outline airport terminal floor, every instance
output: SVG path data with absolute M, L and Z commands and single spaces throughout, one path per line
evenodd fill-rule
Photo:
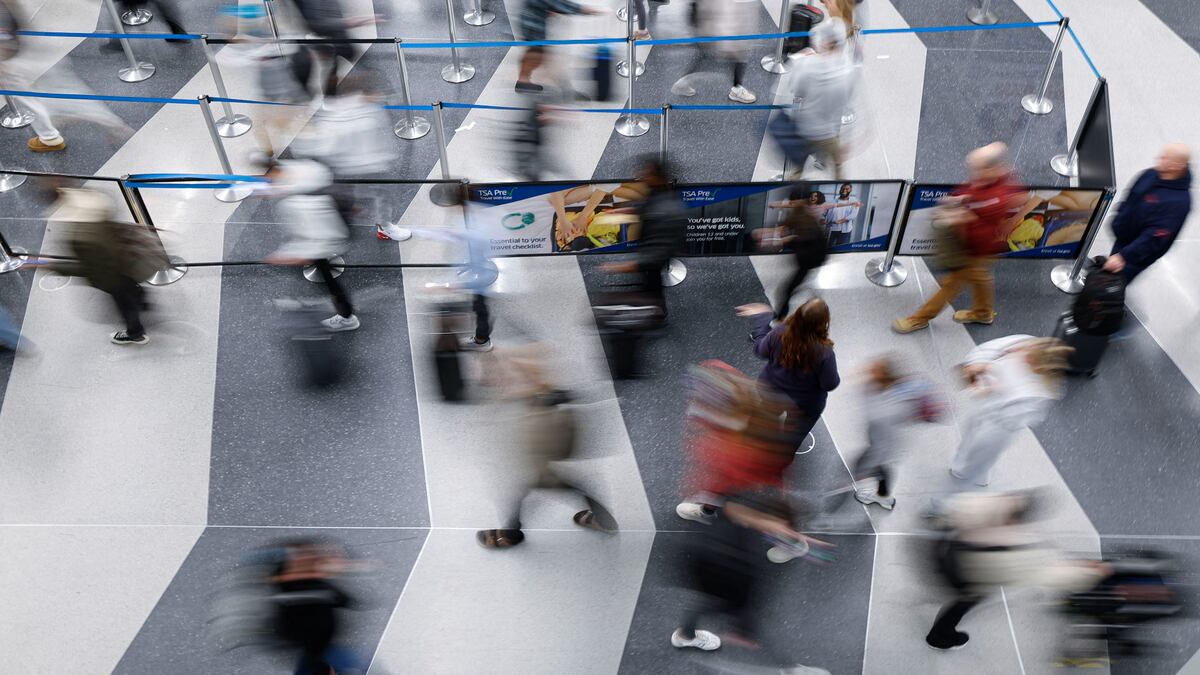
M 338 582 L 352 597 L 336 641 L 359 661 L 337 673 L 781 673 L 897 673 L 1200 672 L 1200 625 L 1187 615 L 1143 627 L 1144 652 L 1075 662 L 1061 658 L 1073 623 L 1055 590 L 1015 582 L 994 588 L 959 624 L 972 638 L 961 650 L 931 650 L 924 637 L 951 593 L 935 568 L 928 512 L 962 436 L 963 397 L 955 368 L 975 346 L 1010 334 L 1048 336 L 1072 301 L 1049 278 L 1059 260 L 1013 257 L 995 264 L 997 319 L 990 325 L 963 325 L 944 312 L 922 331 L 900 336 L 891 327 L 939 288 L 930 258 L 899 255 L 908 279 L 892 288 L 875 285 L 862 271 L 879 253 L 833 253 L 797 293 L 825 300 L 842 381 L 784 477 L 790 493 L 811 496 L 843 484 L 865 443 L 864 368 L 886 352 L 951 396 L 942 422 L 909 426 L 894 476 L 894 511 L 844 499 L 827 528 L 799 528 L 834 547 L 831 554 L 762 565 L 754 605 L 756 649 L 724 631 L 730 619 L 708 613 L 698 626 L 725 637 L 718 651 L 676 648 L 670 638 L 698 599 L 689 576 L 697 542 L 716 526 L 679 518 L 691 460 L 685 436 L 690 367 L 715 358 L 754 377 L 761 369 L 738 305 L 772 302 L 792 263 L 789 255 L 686 256 L 686 278 L 665 290 L 667 322 L 642 348 L 640 377 L 616 378 L 592 309 L 622 279 L 603 268 L 623 254 L 496 257 L 499 279 L 488 289 L 494 351 L 462 354 L 468 400 L 443 401 L 434 354 L 444 284 L 457 280 L 462 243 L 427 233 L 463 231 L 464 209 L 432 203 L 429 182 L 447 175 L 477 183 L 522 181 L 509 139 L 528 98 L 514 90 L 524 46 L 460 48 L 475 76 L 457 85 L 443 80 L 447 49 L 405 49 L 409 100 L 419 107 L 442 101 L 472 105 L 410 111 L 444 127 L 412 141 L 386 131 L 372 140 L 397 154 L 392 167 L 374 177 L 419 182 L 354 185 L 347 263 L 342 277 L 362 327 L 332 336 L 344 373 L 333 386 L 309 387 L 279 299 L 323 299 L 326 292 L 289 265 L 194 265 L 175 283 L 147 288 L 146 345 L 111 344 L 119 322 L 106 296 L 85 282 L 31 265 L 0 275 L 0 308 L 21 329 L 21 346 L 0 359 L 0 672 L 41 674 L 290 673 L 296 669 L 296 650 L 229 646 L 230 590 L 253 554 L 280 541 L 314 538 L 338 544 L 355 564 Z M 843 134 L 846 180 L 960 184 L 968 151 L 1001 140 L 1024 184 L 1061 190 L 1073 184 L 1049 167 L 1084 119 L 1099 73 L 1107 81 L 1117 201 L 1168 141 L 1200 148 L 1200 13 L 1192 0 L 987 0 L 996 30 L 862 34 L 861 77 Z M 1082 559 L 1160 554 L 1174 560 L 1172 582 L 1185 598 L 1200 571 L 1200 522 L 1195 511 L 1200 429 L 1200 231 L 1195 210 L 1168 254 L 1127 288 L 1127 322 L 1092 378 L 1072 375 L 1041 423 L 1019 430 L 995 467 L 988 492 L 1037 489 L 1041 517 L 1029 526 L 1037 538 Z M 67 149 L 32 153 L 33 128 L 0 129 L 0 171 L 29 171 L 25 184 L 0 194 L 0 233 L 14 250 L 59 252 L 55 188 L 87 186 L 119 194 L 100 178 L 150 174 L 255 175 L 262 128 L 286 159 L 315 107 L 233 103 L 256 129 L 221 141 L 231 166 L 221 166 L 196 97 L 220 93 L 199 41 L 129 40 L 137 60 L 154 62 L 156 74 L 138 83 L 117 79 L 128 58 L 105 40 L 71 34 L 114 31 L 113 14 L 98 0 L 4 0 L 22 13 L 25 29 L 68 34 L 20 37 L 23 78 L 5 89 L 129 98 L 94 101 L 47 99 Z M 771 110 L 729 100 L 729 66 L 707 44 L 639 46 L 635 107 L 714 105 L 718 110 L 672 109 L 666 151 L 672 179 L 691 184 L 770 182 L 784 163 L 766 128 Z M 561 491 L 536 491 L 522 509 L 523 544 L 502 550 L 480 546 L 476 531 L 500 527 L 528 478 L 520 406 L 488 382 L 495 360 L 531 343 L 544 376 L 573 394 L 580 456 L 569 469 L 614 516 L 619 529 L 606 533 L 576 525 L 577 498 Z M 187 261 L 260 261 L 286 237 L 285 214 L 266 199 L 218 200 L 210 186 L 143 185 L 137 193 L 169 252 Z M 649 133 L 631 138 L 614 131 L 614 113 L 561 111 L 547 130 L 545 180 L 632 180 L 643 156 L 659 154 L 661 114 L 647 114 Z M 349 29 L 350 37 L 446 41 L 448 17 L 459 42 L 520 40 L 522 0 L 482 0 L 495 21 L 477 27 L 460 20 L 474 0 L 341 0 L 345 17 L 378 17 Z M 972 0 L 867 0 L 870 30 L 965 26 Z M 404 105 L 396 51 L 391 41 L 357 46 L 339 76 L 367 81 L 394 105 Z M 150 12 L 170 11 L 189 34 L 230 35 L 230 14 L 219 0 L 160 0 Z M 549 38 L 625 37 L 613 0 L 582 0 L 596 15 L 553 18 Z M 256 71 L 230 46 L 211 46 L 227 98 L 261 101 Z M 783 78 L 758 66 L 775 41 L 744 42 L 744 85 L 769 107 Z M 656 40 L 691 36 L 688 1 L 650 2 L 647 28 Z M 540 82 L 587 67 L 595 45 L 549 46 Z M 1046 89 L 1048 115 L 1023 111 L 1020 97 L 1038 91 L 1062 13 L 1071 27 Z M 747 35 L 778 32 L 780 1 L 739 2 Z M 570 106 L 619 109 L 627 104 L 628 80 L 614 76 L 611 100 Z M 380 221 L 420 232 L 404 242 L 376 236 Z M 283 36 L 296 19 L 282 0 L 272 0 Z M 1114 235 L 1102 225 L 1091 253 L 1107 254 Z M 804 178 L 832 182 L 830 166 L 808 166 Z M 168 31 L 160 16 L 130 32 Z M 120 119 L 100 125 L 99 105 Z

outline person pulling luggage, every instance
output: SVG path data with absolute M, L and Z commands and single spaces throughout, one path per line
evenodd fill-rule
M 1122 274 L 1128 284 L 1167 252 L 1175 241 L 1191 209 L 1190 187 L 1192 180 L 1190 168 L 1190 149 L 1182 143 L 1170 143 L 1161 150 L 1154 166 L 1142 172 L 1134 181 L 1111 222 L 1115 240 L 1111 253 L 1103 265 L 1106 271 Z

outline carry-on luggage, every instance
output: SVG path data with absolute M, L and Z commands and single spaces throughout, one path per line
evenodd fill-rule
M 825 18 L 822 10 L 812 5 L 799 3 L 792 6 L 790 10 L 790 23 L 787 32 L 808 32 Z M 785 37 L 784 46 L 785 55 L 790 55 L 809 47 L 811 43 L 810 36 Z
M 458 324 L 460 324 L 465 313 L 462 302 L 441 304 L 434 313 L 434 335 L 433 348 L 434 364 L 440 392 L 444 401 L 455 402 L 466 400 L 466 389 L 459 346 Z
M 640 352 L 647 334 L 663 327 L 665 315 L 661 307 L 635 293 L 608 293 L 603 295 L 593 309 L 601 337 L 604 343 L 614 379 L 629 379 L 639 375 Z
M 1109 340 L 1109 335 L 1094 335 L 1081 330 L 1076 325 L 1072 311 L 1067 311 L 1060 315 L 1053 335 L 1075 350 L 1068 359 L 1067 372 L 1073 374 L 1083 374 L 1089 377 L 1095 377 L 1099 363 L 1108 346 Z
M 1103 256 L 1097 256 L 1089 263 L 1087 275 L 1080 293 L 1076 296 L 1072 309 L 1074 323 L 1082 331 L 1095 335 L 1110 335 L 1118 332 L 1124 319 L 1125 279 L 1121 274 L 1102 270 L 1107 258 Z

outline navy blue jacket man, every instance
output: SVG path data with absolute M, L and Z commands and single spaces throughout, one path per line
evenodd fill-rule
M 1168 251 L 1178 235 L 1189 213 L 1191 206 L 1190 186 L 1192 178 L 1189 167 L 1189 149 L 1182 144 L 1170 144 L 1162 150 L 1154 168 L 1145 170 L 1134 182 L 1112 221 L 1115 243 L 1109 258 L 1104 267 L 1109 271 L 1122 273 L 1128 283 Z

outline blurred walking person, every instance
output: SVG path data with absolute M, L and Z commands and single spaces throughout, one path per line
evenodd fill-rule
M 525 0 L 519 18 L 519 32 L 521 40 L 530 41 L 542 41 L 547 39 L 547 21 L 552 14 L 569 15 L 603 15 L 603 11 L 587 7 L 570 0 Z M 540 44 L 526 47 L 519 64 L 519 71 L 515 88 L 519 93 L 537 93 L 543 91 L 544 87 L 532 81 L 533 73 L 542 66 L 545 59 L 545 47 Z
M 769 120 L 769 130 L 794 169 L 794 177 L 801 175 L 810 156 L 816 156 L 818 160 L 826 159 L 834 165 L 834 180 L 841 180 L 843 153 L 839 140 L 843 116 L 849 108 L 855 82 L 854 70 L 846 51 L 846 25 L 839 18 L 832 18 L 814 26 L 811 37 L 815 53 L 806 54 L 804 50 L 789 58 L 790 73 L 782 91 L 792 96 L 792 107 L 785 111 L 777 111 Z
M 792 296 L 812 271 L 820 267 L 826 261 L 828 250 L 825 234 L 819 222 L 828 208 L 823 193 L 798 184 L 796 198 L 770 203 L 769 208 L 788 209 L 788 213 L 781 227 L 754 231 L 761 249 L 774 244 L 793 254 L 794 268 L 777 292 L 774 316 L 775 322 L 783 322 L 789 313 Z
M 992 324 L 996 315 L 994 308 L 994 280 L 992 274 L 993 256 L 1006 249 L 1005 241 L 1014 210 L 1020 205 L 1024 194 L 1008 161 L 1007 146 L 999 141 L 977 149 L 967 155 L 966 163 L 970 178 L 969 182 L 955 190 L 945 202 L 938 217 L 944 234 L 939 244 L 943 249 L 938 255 L 953 261 L 953 268 L 941 280 L 939 290 L 912 315 L 893 321 L 893 330 L 903 334 L 923 329 L 966 287 L 971 287 L 972 309 L 954 311 L 953 321 L 961 323 Z
M 638 182 L 649 191 L 636 206 L 610 210 L 609 213 L 619 213 L 635 208 L 640 220 L 640 231 L 634 261 L 603 264 L 600 269 L 610 273 L 627 273 L 640 275 L 639 292 L 667 313 L 663 282 L 663 275 L 672 258 L 682 252 L 686 239 L 686 218 L 683 204 L 676 190 L 671 187 L 666 168 L 654 155 L 643 159 Z
M 1121 274 L 1128 284 L 1169 251 L 1184 224 L 1191 209 L 1191 194 L 1190 149 L 1185 144 L 1173 143 L 1167 145 L 1161 150 L 1154 167 L 1143 171 L 1130 187 L 1111 222 L 1115 240 L 1112 251 L 1104 264 L 1104 270 Z
M 338 41 L 325 44 L 308 45 L 308 53 L 316 57 L 317 63 L 324 73 L 318 72 L 319 81 L 323 83 L 319 89 L 312 90 L 313 96 L 336 96 L 338 88 L 338 57 L 352 64 L 355 56 L 354 46 L 344 41 L 351 39 L 348 29 L 376 22 L 375 15 L 348 19 L 344 14 L 341 0 L 291 0 L 308 28 L 309 37 Z M 297 78 L 304 87 L 309 86 L 313 61 L 309 59 L 299 59 L 295 61 Z
M 341 622 L 338 613 L 354 606 L 354 599 L 336 583 L 336 578 L 351 564 L 339 547 L 313 540 L 301 539 L 283 542 L 283 560 L 277 573 L 270 579 L 276 588 L 272 600 L 276 607 L 276 636 L 287 646 L 300 653 L 295 675 L 336 675 L 340 673 L 361 672 L 362 665 L 353 653 L 338 643 Z
M 521 518 L 522 504 L 534 489 L 556 489 L 573 493 L 582 500 L 585 507 L 575 513 L 571 520 L 580 527 L 609 532 L 618 528 L 612 513 L 563 471 L 564 466 L 577 458 L 579 418 L 570 405 L 572 397 L 569 392 L 553 385 L 545 371 L 546 350 L 544 345 L 533 344 L 498 356 L 506 374 L 509 397 L 522 401 L 526 408 L 520 423 L 522 448 L 522 474 L 531 480 L 518 490 L 512 502 L 506 506 L 505 525 L 499 529 L 477 531 L 477 543 L 487 548 L 510 548 L 524 542 Z
M 290 229 L 290 239 L 267 257 L 266 262 L 283 265 L 313 265 L 320 275 L 332 299 L 337 314 L 322 321 L 322 325 L 329 331 L 351 331 L 360 328 L 360 320 L 355 314 L 348 294 L 338 279 L 334 276 L 330 259 L 344 252 L 348 244 L 349 232 L 333 198 L 327 193 L 332 185 L 332 174 L 328 168 L 313 160 L 265 160 L 266 171 L 264 175 L 268 182 L 260 188 L 260 193 L 269 197 L 278 198 L 282 219 Z
M 140 225 L 113 221 L 113 201 L 105 194 L 94 190 L 64 188 L 59 191 L 59 199 L 51 208 L 52 218 L 67 223 L 66 248 L 73 260 L 44 262 L 35 260 L 35 264 L 45 264 L 62 275 L 84 277 L 90 285 L 110 295 L 125 323 L 125 329 L 114 333 L 110 339 L 117 345 L 145 345 L 149 340 L 142 321 L 142 314 L 148 307 L 142 283 L 157 271 L 165 268 L 169 262 L 159 242 Z

